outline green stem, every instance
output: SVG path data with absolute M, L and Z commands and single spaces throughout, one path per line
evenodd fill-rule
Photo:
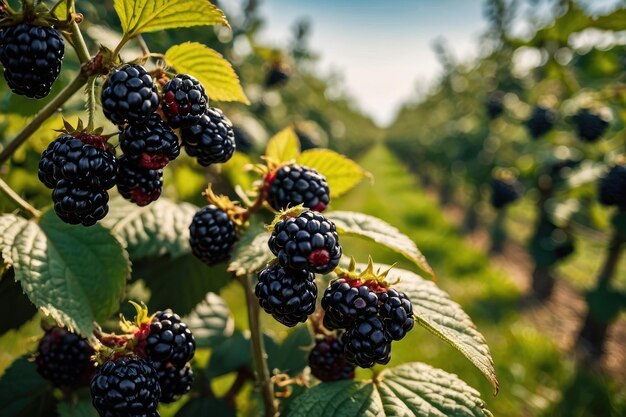
M 51 116 L 72 96 L 87 82 L 88 77 L 86 73 L 81 71 L 75 79 L 68 85 L 51 101 L 43 108 L 39 112 L 35 117 L 0 153 L 0 165 L 6 162 L 17 149 L 41 126 L 43 122 Z
M 4 180 L 0 179 L 0 189 L 23 210 L 28 213 L 34 218 L 39 218 L 42 213 L 32 206 L 18 195 Z
M 72 43 L 81 64 L 83 64 L 89 61 L 91 57 L 83 36 L 77 23 L 72 21 L 71 28 L 71 36 Z
M 116 47 L 112 54 L 114 58 L 114 59 L 120 54 L 121 50 L 130 39 L 127 35 L 124 35 Z
M 259 320 L 259 305 L 252 288 L 252 275 L 248 275 L 240 281 L 244 287 L 247 305 L 249 325 L 251 336 L 252 353 L 255 370 L 257 384 L 264 402 L 265 417 L 275 417 L 278 413 L 277 406 L 274 393 L 273 384 L 271 380 L 267 363 L 267 355 L 265 351 Z
M 87 103 L 88 119 L 88 123 L 87 130 L 91 132 L 94 128 L 96 107 L 95 85 L 97 77 L 93 76 L 89 80 L 87 86 Z

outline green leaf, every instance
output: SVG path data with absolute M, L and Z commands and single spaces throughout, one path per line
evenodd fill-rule
M 334 211 L 326 214 L 327 218 L 334 222 L 339 233 L 345 235 L 365 238 L 385 246 L 401 254 L 414 263 L 419 269 L 434 278 L 435 276 L 434 272 L 424 256 L 410 238 L 403 234 L 397 229 L 382 220 L 375 217 L 360 213 L 344 211 Z
M 211 378 L 213 378 L 230 373 L 250 364 L 252 360 L 250 340 L 243 333 L 236 331 L 231 337 L 227 338 L 224 342 L 213 348 L 209 362 L 207 372 Z
M 120 20 L 125 37 L 130 38 L 141 33 L 152 32 L 175 28 L 210 25 L 222 25 L 230 27 L 223 12 L 208 1 L 204 0 L 114 0 L 114 7 Z
M 231 262 L 228 267 L 228 271 L 239 277 L 258 272 L 261 269 L 270 261 L 275 257 L 269 249 L 267 245 L 270 233 L 266 231 L 260 232 L 258 228 L 251 228 L 238 242 L 233 254 Z
M 331 198 L 335 198 L 340 196 L 353 188 L 366 177 L 370 175 L 367 171 L 363 170 L 357 163 L 342 155 L 328 149 L 312 149 L 304 152 L 296 158 L 296 163 L 315 169 L 325 176 L 329 186 Z
M 343 381 L 320 384 L 305 392 L 294 400 L 288 417 L 320 417 L 332 415 L 347 417 L 409 416 L 414 417 L 492 417 L 491 413 L 485 409 L 478 392 L 463 382 L 456 376 L 420 363 L 408 363 L 392 369 L 386 369 L 378 375 L 376 383 L 361 381 Z
M 189 417 L 208 416 L 231 417 L 236 417 L 236 410 L 223 400 L 216 398 L 192 398 L 176 413 L 175 417 Z
M 210 100 L 219 101 L 233 101 L 250 104 L 242 88 L 237 75 L 229 62 L 214 50 L 198 42 L 186 42 L 169 48 L 165 54 L 164 58 L 168 66 L 172 67 L 176 72 L 190 74 L 197 78 L 203 85 Z
M 278 347 L 276 352 L 269 357 L 269 365 L 271 369 L 278 369 L 283 373 L 294 376 L 301 372 L 308 364 L 308 354 L 313 344 L 313 340 L 307 326 L 301 325 L 292 330 L 289 334 Z
M 33 317 L 38 312 L 35 307 L 24 294 L 20 284 L 15 281 L 13 268 L 9 268 L 5 275 L 0 281 L 0 317 L 4 318 L 0 323 L 0 335 L 11 329 L 17 329 Z
M 129 260 L 120 242 L 106 229 L 98 224 L 88 228 L 68 225 L 62 222 L 53 211 L 47 211 L 38 224 L 10 214 L 0 215 L 0 248 L 4 262 L 13 266 L 16 280 L 20 282 L 24 291 L 35 305 L 58 322 L 81 333 L 87 337 L 91 336 L 95 322 L 105 320 L 117 310 L 130 270 Z
M 260 177 L 256 175 L 248 168 L 252 166 L 253 163 L 251 157 L 241 152 L 237 151 L 233 155 L 230 160 L 223 164 L 221 167 L 224 174 L 228 179 L 230 183 L 233 187 L 239 186 L 243 191 L 252 190 L 254 181 Z
M 41 319 L 38 314 L 18 329 L 8 331 L 0 336 L 0 376 L 2 376 L 6 370 L 12 363 L 20 357 L 28 353 L 36 350 L 38 341 L 43 333 L 41 326 Z
M 83 400 L 76 403 L 65 401 L 58 403 L 57 407 L 57 411 L 60 417 L 96 417 L 100 416 L 90 401 Z
M 108 215 L 101 223 L 108 228 L 123 241 L 127 243 L 127 250 L 131 259 L 135 262 L 139 260 L 168 254 L 173 258 L 190 253 L 189 238 L 189 227 L 193 217 L 199 208 L 189 203 L 176 203 L 163 197 L 146 207 L 138 207 L 120 197 L 113 199 L 110 203 L 110 209 Z
M 184 320 L 192 331 L 198 347 L 210 347 L 218 345 L 233 334 L 234 326 L 234 321 L 226 303 L 223 299 L 216 294 L 212 293 L 208 293 L 203 301 L 197 305 L 194 309 Z
M 54 405 L 55 401 L 52 392 L 51 386 L 37 373 L 35 363 L 31 362 L 25 357 L 15 361 L 0 380 L 0 408 L 2 417 L 22 417 L 45 416 L 55 416 Z
M 300 154 L 300 144 L 297 135 L 292 127 L 287 127 L 276 134 L 269 140 L 266 149 L 265 156 L 274 162 L 279 163 L 295 160 Z
M 496 393 L 499 387 L 492 358 L 487 343 L 470 318 L 457 303 L 453 302 L 445 292 L 437 287 L 433 282 L 424 279 L 415 273 L 400 269 L 392 269 L 388 279 L 392 281 L 398 277 L 400 282 L 394 286 L 399 290 L 403 292 L 410 298 L 417 323 L 445 341 L 459 351 L 475 365 L 487 378 L 492 384 Z M 385 264 L 381 268 L 389 268 Z

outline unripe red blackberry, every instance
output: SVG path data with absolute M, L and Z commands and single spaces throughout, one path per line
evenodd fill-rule
M 344 351 L 344 346 L 341 340 L 331 336 L 321 338 L 316 341 L 315 345 L 309 354 L 308 361 L 311 372 L 318 379 L 325 382 L 353 379 L 355 374 L 355 368 L 353 364 L 348 361 Z
M 189 127 L 199 122 L 200 119 L 207 109 L 208 103 L 208 98 L 202 85 L 199 81 L 192 76 L 187 74 L 178 74 L 164 85 L 162 92 L 161 108 L 169 124 L 172 128 Z
M 226 212 L 214 205 L 207 205 L 195 214 L 189 229 L 190 231 L 190 244 L 193 254 L 204 263 L 210 266 L 214 265 L 229 259 L 233 247 L 237 240 L 237 235 L 235 225 Z
M 349 361 L 358 366 L 364 368 L 372 367 L 375 363 L 384 364 L 388 363 L 390 359 L 392 339 L 386 330 L 382 320 L 377 315 L 357 320 L 354 326 L 348 329 L 343 335 L 342 340 L 345 346 L 346 355 Z
M 187 362 L 193 358 L 196 344 L 192 333 L 186 324 L 182 322 L 179 316 L 168 310 L 159 312 L 155 315 L 150 325 L 149 333 L 145 342 L 145 350 L 148 361 L 151 363 L 157 362 L 165 364 L 171 364 L 178 367 L 183 367 Z
M 55 386 L 63 388 L 73 388 L 83 385 L 87 385 L 95 369 L 91 357 L 95 352 L 83 337 L 62 328 L 54 327 L 46 332 L 40 341 L 35 359 L 38 373 L 44 378 L 52 382 Z
M 356 280 L 348 280 L 344 278 L 333 280 L 325 291 L 321 301 L 321 306 L 325 310 L 323 322 L 325 327 L 329 329 L 346 329 L 354 325 L 357 319 L 374 316 L 378 313 L 378 309 L 379 299 L 376 293 L 369 288 L 360 281 Z
M 140 64 L 125 64 L 119 68 L 112 70 L 103 86 L 101 99 L 104 115 L 115 124 L 122 125 L 128 122 L 144 122 L 158 109 L 159 99 L 156 86 L 151 76 Z
M 197 158 L 199 165 L 206 166 L 217 163 L 223 163 L 229 160 L 235 152 L 235 141 L 232 124 L 229 119 L 225 117 L 221 110 L 210 106 L 201 117 L 197 123 L 181 130 L 182 141 L 186 152 L 191 156 Z
M 330 192 L 329 187 L 324 176 L 314 169 L 294 164 L 281 167 L 276 172 L 271 175 L 270 184 L 268 191 L 268 202 L 272 208 L 278 211 L 282 210 L 302 204 L 307 208 L 320 212 L 324 211 L 330 202 Z
M 147 121 L 140 123 L 129 123 L 120 133 L 120 145 L 125 156 L 136 165 L 143 168 L 155 170 L 163 168 L 171 161 L 177 158 L 180 153 L 178 138 L 168 124 L 163 121 L 158 114 L 155 113 L 150 115 Z
M 24 95 L 31 98 L 42 98 L 47 96 L 50 92 L 53 84 L 60 72 L 64 53 L 64 41 L 60 32 L 52 27 L 34 26 L 27 23 L 20 23 L 15 26 L 4 28 L 0 33 L 0 61 L 4 69 L 4 76 L 8 85 L 15 94 Z
M 574 121 L 579 138 L 588 142 L 595 142 L 603 135 L 609 126 L 609 122 L 600 114 L 586 108 L 581 108 L 574 117 Z
M 158 199 L 162 193 L 163 181 L 163 171 L 159 169 L 157 170 L 142 168 L 134 164 L 124 155 L 118 158 L 119 165 L 119 169 L 116 181 L 117 188 L 120 194 L 126 199 L 140 206 L 145 206 Z
M 90 226 L 105 217 L 109 210 L 108 205 L 109 197 L 106 190 L 87 188 L 74 181 L 64 179 L 57 182 L 52 194 L 55 212 L 62 221 L 71 224 L 81 224 L 84 226 Z
M 315 311 L 315 305 L 317 297 L 317 287 L 314 281 L 315 275 L 305 269 L 300 270 L 284 269 L 278 264 L 273 264 L 263 269 L 258 276 L 258 282 L 255 288 L 255 293 L 259 300 L 260 306 L 282 324 L 291 327 L 306 321 L 307 317 Z
M 305 211 L 295 217 L 287 217 L 278 221 L 275 225 L 268 243 L 270 250 L 276 255 L 281 266 L 292 269 L 307 269 L 312 272 L 324 274 L 331 272 L 338 264 L 342 254 L 342 248 L 339 243 L 335 225 L 321 214 L 311 211 Z
M 414 326 L 414 320 L 412 306 L 410 299 L 404 293 L 392 288 L 388 288 L 377 295 L 380 303 L 379 310 L 379 316 L 383 321 L 385 328 L 393 340 L 401 340 Z
M 108 361 L 98 368 L 96 373 L 91 382 L 91 390 L 92 402 L 101 417 L 159 417 L 157 409 L 161 393 L 156 370 L 142 359 L 135 357 L 123 357 L 113 361 Z

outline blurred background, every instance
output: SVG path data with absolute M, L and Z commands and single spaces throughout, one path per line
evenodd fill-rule
M 164 52 L 170 45 L 188 40 L 204 42 L 227 57 L 236 69 L 252 105 L 219 103 L 234 124 L 239 154 L 220 171 L 198 169 L 189 158 L 180 158 L 168 168 L 165 195 L 201 204 L 200 193 L 209 178 L 222 191 L 232 191 L 230 183 L 251 183 L 240 167 L 261 155 L 268 137 L 292 123 L 304 148 L 329 147 L 355 159 L 375 177 L 332 204 L 331 208 L 356 210 L 381 217 L 410 235 L 438 273 L 440 286 L 470 314 L 491 347 L 501 387 L 499 396 L 492 398 L 489 383 L 456 351 L 417 330 L 394 347 L 393 364 L 420 360 L 456 374 L 480 391 L 490 410 L 497 416 L 626 416 L 626 264 L 622 258 L 626 228 L 625 204 L 600 205 L 598 182 L 617 165 L 623 165 L 626 115 L 626 2 L 614 0 L 489 0 L 485 1 L 363 0 L 214 0 L 225 11 L 232 26 L 146 34 L 145 38 L 152 51 Z M 49 193 L 33 174 L 42 149 L 57 135 L 52 129 L 60 126 L 60 117 L 49 121 L 13 158 L 3 175 L 8 183 L 40 208 L 49 204 Z M 0 143 L 8 141 L 47 100 L 35 103 L 9 94 L 4 79 L 0 81 Z M 116 44 L 118 22 L 111 2 L 77 2 L 79 10 L 89 17 L 83 25 L 93 43 Z M 238 288 L 216 278 L 212 284 L 197 284 L 204 290 L 220 291 L 235 313 L 237 326 L 246 327 Z M 376 261 L 409 267 L 393 253 L 347 239 L 351 254 L 363 260 L 370 252 Z M 158 277 L 171 271 L 158 266 L 136 266 L 139 275 Z M 65 114 L 71 121 L 83 110 L 81 97 L 74 97 Z M 153 290 L 150 305 L 158 308 L 171 293 Z M 0 354 L 0 371 L 12 360 L 11 348 Z M 64 72 L 54 88 L 56 92 L 71 80 L 71 72 Z M 2 279 L 0 295 L 7 298 L 14 290 Z M 200 300 L 189 300 L 176 310 L 182 315 Z M 76 57 L 70 52 L 63 66 L 77 68 Z M 285 331 L 266 321 L 280 339 Z M 0 209 L 12 210 L 11 203 L 0 199 Z M 202 280 L 202 274 L 190 274 L 190 280 Z M 126 53 L 140 55 L 137 45 Z M 144 284 L 134 283 L 139 294 Z

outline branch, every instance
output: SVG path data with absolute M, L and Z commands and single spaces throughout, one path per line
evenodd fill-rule
M 18 195 L 4 180 L 0 179 L 0 189 L 23 210 L 30 214 L 34 218 L 38 218 L 41 216 L 41 212 L 32 206 Z

